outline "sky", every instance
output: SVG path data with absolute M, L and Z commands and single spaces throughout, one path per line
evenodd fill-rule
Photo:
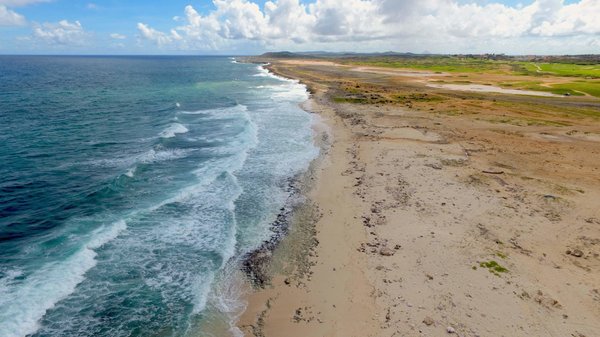
M 423 53 L 485 53 L 528 54 L 600 54 L 600 0 L 325 0 L 179 0 L 159 1 L 137 0 L 100 0 L 90 1 L 68 0 L 0 0 L 0 54 L 143 54 L 248 55 L 271 51 L 383 52 L 388 51 Z

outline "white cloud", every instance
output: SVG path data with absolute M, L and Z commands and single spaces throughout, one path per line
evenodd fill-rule
M 114 39 L 121 40 L 128 38 L 126 37 L 128 36 L 121 34 L 117 33 L 114 33 L 110 34 L 110 37 Z
M 142 38 L 148 40 L 152 41 L 160 47 L 182 39 L 182 38 L 175 30 L 171 30 L 170 35 L 156 30 L 143 23 L 138 23 L 137 28 L 140 33 Z
M 14 7 L 23 6 L 36 3 L 49 2 L 53 0 L 0 0 L 0 5 L 4 5 L 10 7 Z
M 9 9 L 5 6 L 4 5 L 0 5 L 0 26 L 17 26 L 24 25 L 26 22 L 25 18 L 21 15 Z
M 33 28 L 33 37 L 50 44 L 67 45 L 82 45 L 84 42 L 87 34 L 79 21 L 72 22 L 72 23 L 66 20 L 62 20 L 57 23 L 53 23 L 35 24 Z
M 43 2 L 48 2 L 52 0 L 0 0 L 0 26 L 21 26 L 26 24 L 26 20 L 24 16 L 10 9 L 9 7 L 16 7 L 23 6 L 31 4 Z
M 549 45 L 560 45 L 560 40 L 568 36 L 582 37 L 579 46 L 590 49 L 589 37 L 597 37 L 600 31 L 600 0 L 582 0 L 578 3 L 564 4 L 564 0 L 535 0 L 529 5 L 512 7 L 497 3 L 466 3 L 455 0 L 315 0 L 309 4 L 303 4 L 296 0 L 267 0 L 262 9 L 252 0 L 213 0 L 216 9 L 204 15 L 200 14 L 190 4 L 184 8 L 184 16 L 175 19 L 180 25 L 166 33 L 154 29 L 142 22 L 137 25 L 142 38 L 161 46 L 183 49 L 209 49 L 232 48 L 238 45 L 251 43 L 255 45 L 275 49 L 287 47 L 294 49 L 310 49 L 314 48 L 337 49 L 352 47 L 356 50 L 387 50 L 395 46 L 429 49 L 436 46 L 436 41 L 454 46 L 468 46 L 472 49 L 483 48 L 490 44 L 509 49 L 519 47 L 525 40 L 538 42 L 552 38 Z

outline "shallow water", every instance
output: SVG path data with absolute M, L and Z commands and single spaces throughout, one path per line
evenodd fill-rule
M 258 246 L 271 235 L 268 227 L 287 198 L 286 181 L 305 169 L 318 152 L 312 141 L 311 116 L 297 106 L 308 97 L 305 87 L 295 82 L 275 77 L 256 65 L 235 63 L 222 57 L 6 57 L 0 59 L 0 186 L 0 336 L 177 336 L 198 335 L 208 317 L 232 321 L 241 304 L 236 286 L 236 259 Z

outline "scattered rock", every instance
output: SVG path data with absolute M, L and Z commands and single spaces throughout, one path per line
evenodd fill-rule
M 582 257 L 584 255 L 582 251 L 578 249 L 575 249 L 571 251 L 570 254 L 571 255 L 575 257 Z
M 499 175 L 500 174 L 504 174 L 504 171 L 495 170 L 491 169 L 493 170 L 484 170 L 481 172 L 488 174 L 495 174 Z
M 447 333 L 452 334 L 453 334 L 457 331 L 451 326 L 448 326 L 446 330 L 447 330 Z
M 425 325 L 430 326 L 434 324 L 434 321 L 430 316 L 426 316 L 423 320 L 424 321 L 422 321 Z
M 379 253 L 383 256 L 393 256 L 395 253 L 395 251 L 387 247 L 384 247 L 380 249 Z
M 431 163 L 433 164 L 425 164 L 425 166 L 438 170 L 441 170 L 442 168 L 442 166 L 441 165 L 436 163 Z

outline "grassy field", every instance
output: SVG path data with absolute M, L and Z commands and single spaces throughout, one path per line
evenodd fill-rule
M 455 74 L 464 74 L 465 80 L 452 82 L 478 83 L 470 77 L 483 74 L 521 76 L 524 80 L 498 83 L 488 81 L 480 84 L 496 85 L 516 89 L 542 91 L 560 95 L 581 96 L 586 94 L 600 98 L 600 64 L 548 63 L 539 63 L 508 60 L 490 60 L 478 58 L 451 56 L 432 56 L 430 57 L 379 57 L 344 59 L 339 62 L 354 65 L 412 69 Z M 575 77 L 571 80 L 564 78 Z M 552 82 L 565 82 L 556 84 Z M 553 80 L 560 77 L 558 81 Z
M 547 84 L 545 85 L 539 81 L 508 82 L 499 83 L 500 86 L 515 89 L 530 90 L 548 92 L 560 95 L 582 96 L 586 94 L 600 98 L 600 81 L 586 80 L 578 80 L 578 81 L 555 84 Z
M 585 65 L 564 63 L 522 63 L 523 67 L 529 72 L 562 76 L 588 77 L 593 78 L 600 78 L 600 64 Z
M 554 85 L 547 85 L 549 86 L 542 85 L 542 82 L 536 81 L 525 81 L 521 82 L 510 82 L 498 83 L 502 87 L 514 89 L 528 90 L 548 92 L 555 94 L 562 95 L 582 96 L 584 94 L 569 86 L 554 87 Z
M 506 73 L 511 71 L 513 66 L 512 62 L 486 60 L 480 59 L 464 58 L 448 56 L 440 56 L 437 57 L 401 58 L 380 58 L 354 59 L 344 60 L 343 63 L 358 65 L 397 68 L 404 68 L 433 71 L 436 72 L 447 72 L 468 73 L 477 72 L 500 73 Z

